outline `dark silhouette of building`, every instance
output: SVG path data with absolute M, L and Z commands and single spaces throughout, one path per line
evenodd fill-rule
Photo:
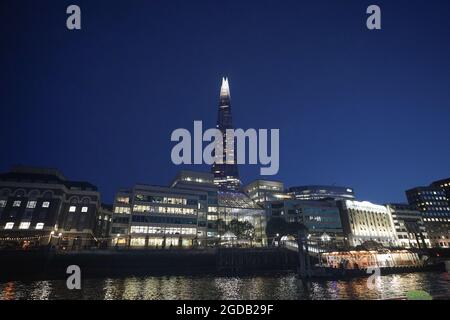
M 217 128 L 221 131 L 223 138 L 223 152 L 219 155 L 215 155 L 215 162 L 212 166 L 212 172 L 214 175 L 214 183 L 220 187 L 218 188 L 225 189 L 236 190 L 240 188 L 241 183 L 239 177 L 238 169 L 236 159 L 236 146 L 234 142 L 234 136 L 228 136 L 226 132 L 227 129 L 233 129 L 231 107 L 231 102 L 229 84 L 227 78 L 223 78 L 221 86 L 219 107 L 217 124 Z
M 109 226 L 104 226 L 112 217 L 108 214 L 102 214 L 100 194 L 95 186 L 87 182 L 69 181 L 58 171 L 54 169 L 23 167 L 14 167 L 9 172 L 0 174 L 0 245 L 16 247 L 40 246 L 45 245 L 63 247 L 67 249 L 97 245 L 97 236 L 108 236 Z

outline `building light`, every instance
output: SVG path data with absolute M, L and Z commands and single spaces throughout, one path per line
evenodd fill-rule
M 36 203 L 38 202 L 34 201 L 28 201 L 27 206 L 28 209 L 34 209 L 36 207 Z
M 69 208 L 69 212 L 75 212 L 76 210 L 76 206 L 70 206 Z
M 6 224 L 4 228 L 5 229 L 12 229 L 14 227 L 14 223 L 13 222 L 10 222 L 6 223 Z
M 21 203 L 21 201 L 14 201 L 13 203 L 13 207 L 20 207 Z
M 29 229 L 30 223 L 31 222 L 21 222 L 19 226 L 19 229 Z
M 88 212 L 88 207 L 82 207 L 82 208 L 81 212 L 84 213 Z
M 38 230 L 42 230 L 44 226 L 44 223 L 37 223 L 35 229 Z
M 6 207 L 7 201 L 5 200 L 0 200 L 0 208 L 2 208 Z
M 50 202 L 46 201 L 44 203 L 43 201 L 42 207 L 45 208 L 49 208 Z

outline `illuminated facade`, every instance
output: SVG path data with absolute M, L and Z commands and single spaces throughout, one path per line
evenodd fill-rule
M 385 206 L 373 204 L 366 201 L 362 202 L 350 200 L 342 200 L 337 202 L 340 209 L 342 225 L 350 246 L 356 246 L 361 245 L 366 242 L 376 241 L 386 247 L 394 247 L 398 245 L 394 225 L 391 214 Z
M 0 174 L 0 246 L 56 246 L 68 250 L 101 245 L 101 238 L 108 237 L 109 225 L 111 217 L 107 208 L 101 208 L 100 195 L 96 187 L 87 182 L 68 181 L 59 171 L 54 169 L 23 167 L 14 167 L 9 173 Z
M 241 184 L 239 177 L 238 169 L 236 161 L 236 147 L 234 141 L 234 136 L 227 136 L 226 131 L 228 129 L 233 129 L 230 92 L 228 79 L 223 77 L 221 86 L 219 107 L 217 124 L 217 128 L 221 131 L 223 138 L 223 150 L 222 154 L 215 154 L 215 162 L 212 166 L 212 172 L 214 175 L 214 181 L 221 189 L 236 190 L 240 188 Z
M 123 190 L 118 192 L 115 199 L 113 221 L 111 232 L 113 238 L 112 245 L 146 248 L 171 248 L 215 246 L 220 245 L 222 236 L 227 231 L 230 224 L 236 224 L 233 220 L 243 223 L 248 221 L 251 225 L 252 237 L 245 237 L 238 234 L 237 239 L 242 243 L 249 243 L 253 245 L 262 245 L 266 243 L 264 210 L 255 203 L 243 193 L 235 191 L 220 191 L 214 183 L 214 175 L 209 173 L 190 171 L 181 171 L 169 187 L 138 185 L 131 190 Z
M 319 200 L 323 199 L 346 200 L 354 200 L 355 196 L 353 188 L 345 187 L 334 186 L 316 185 L 310 185 L 308 186 L 297 186 L 289 188 L 289 194 L 296 199 L 303 200 Z
M 430 248 L 430 241 L 424 223 L 421 212 L 415 209 L 411 206 L 407 204 L 388 204 L 387 208 L 392 217 L 399 246 L 406 248 Z
M 248 184 L 243 187 L 243 191 L 254 201 L 258 203 L 262 204 L 266 202 L 285 199 L 290 199 L 291 197 L 285 192 L 283 183 L 281 182 L 269 180 L 256 180 Z
M 427 230 L 432 247 L 442 247 L 446 248 L 450 247 L 450 206 L 445 189 L 443 189 L 437 186 L 431 186 L 429 187 L 419 187 L 408 190 L 406 192 L 408 203 L 421 212 L 425 226 Z

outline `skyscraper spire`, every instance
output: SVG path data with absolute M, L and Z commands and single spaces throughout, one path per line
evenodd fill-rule
M 223 76 L 222 81 L 220 93 L 220 97 L 223 98 L 230 98 L 230 91 L 229 87 L 228 78 L 224 77 Z
M 236 147 L 230 139 L 234 139 L 234 137 L 227 137 L 226 132 L 227 129 L 233 129 L 231 109 L 230 91 L 229 86 L 228 78 L 223 77 L 220 92 L 219 110 L 218 114 L 217 127 L 222 133 L 223 137 L 223 151 L 221 155 L 215 155 L 216 161 L 221 158 L 223 163 L 214 163 L 212 167 L 212 172 L 214 175 L 214 182 L 223 189 L 228 189 L 235 190 L 239 189 L 241 183 L 239 177 L 238 169 L 236 159 Z

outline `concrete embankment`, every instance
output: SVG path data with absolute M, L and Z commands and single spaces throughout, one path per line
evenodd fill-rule
M 0 280 L 45 279 L 61 279 L 67 277 L 66 271 L 68 266 L 73 265 L 79 266 L 84 277 L 106 277 L 138 275 L 170 275 L 174 274 L 193 275 L 210 273 L 215 274 L 222 274 L 239 272 L 244 273 L 291 270 L 295 271 L 297 263 L 297 255 L 287 250 L 274 248 L 249 248 L 247 249 L 212 249 L 190 250 L 173 249 L 169 250 L 130 250 L 116 251 L 112 250 L 98 251 L 64 252 L 40 251 L 0 251 Z

